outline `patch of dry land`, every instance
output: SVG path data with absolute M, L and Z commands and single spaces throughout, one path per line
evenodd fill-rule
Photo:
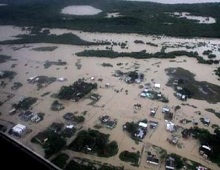
M 76 128 L 76 133 L 71 138 L 67 138 L 67 144 L 70 144 L 74 139 L 79 131 L 91 128 L 110 135 L 109 139 L 118 143 L 119 149 L 118 154 L 108 158 L 98 157 L 92 154 L 86 154 L 66 149 L 62 152 L 69 154 L 69 160 L 75 157 L 87 158 L 92 161 L 110 164 L 116 166 L 123 166 L 126 170 L 165 169 L 165 161 L 159 150 L 166 150 L 167 153 L 175 153 L 185 158 L 200 163 L 204 166 L 214 170 L 219 168 L 217 165 L 212 163 L 207 159 L 199 155 L 199 141 L 191 137 L 187 139 L 182 138 L 180 131 L 181 129 L 193 127 L 192 121 L 198 121 L 198 127 L 208 129 L 212 134 L 214 130 L 211 125 L 216 124 L 220 124 L 220 119 L 216 117 L 213 113 L 207 112 L 205 108 L 211 108 L 216 111 L 220 111 L 220 103 L 209 103 L 204 100 L 198 100 L 191 98 L 183 101 L 174 96 L 174 89 L 165 85 L 170 77 L 166 74 L 165 69 L 170 68 L 182 68 L 189 71 L 194 74 L 195 81 L 206 81 L 219 86 L 219 81 L 213 70 L 219 67 L 219 63 L 214 65 L 198 64 L 196 59 L 183 56 L 172 59 L 161 59 L 157 58 L 145 59 L 138 59 L 122 57 L 111 59 L 104 56 L 100 58 L 96 57 L 80 57 L 75 54 L 84 50 L 104 50 L 110 47 L 113 51 L 120 52 L 132 52 L 145 50 L 149 53 L 159 52 L 165 45 L 167 51 L 182 50 L 188 50 L 197 51 L 201 56 L 204 50 L 212 49 L 213 53 L 217 55 L 218 60 L 220 56 L 218 50 L 220 46 L 219 39 L 185 39 L 161 36 L 145 36 L 133 34 L 122 34 L 90 33 L 71 30 L 51 29 L 49 33 L 54 34 L 72 33 L 87 41 L 96 42 L 107 41 L 113 43 L 114 41 L 117 45 L 87 46 L 66 45 L 58 44 L 43 44 L 1 45 L 0 55 L 12 56 L 12 58 L 0 64 L 1 73 L 5 71 L 12 71 L 17 73 L 13 79 L 3 78 L 1 80 L 4 84 L 0 87 L 1 113 L 0 118 L 1 124 L 6 125 L 7 129 L 5 133 L 9 135 L 8 130 L 15 124 L 23 124 L 30 132 L 20 137 L 11 136 L 25 145 L 38 154 L 44 156 L 44 151 L 40 145 L 31 142 L 31 139 L 40 132 L 45 130 L 54 122 L 62 123 L 65 125 L 73 124 Z M 51 106 L 55 99 L 52 94 L 58 93 L 61 87 L 70 85 L 82 78 L 87 82 L 92 83 L 97 83 L 97 88 L 91 91 L 102 96 L 98 100 L 90 99 L 90 93 L 76 102 L 65 100 L 56 99 L 64 105 L 64 109 L 56 111 L 51 110 Z M 37 101 L 28 110 L 34 113 L 44 113 L 43 119 L 37 123 L 25 120 L 21 118 L 21 111 L 17 110 L 15 114 L 9 114 L 13 104 L 27 97 L 37 98 Z M 153 130 L 148 123 L 146 136 L 139 142 L 135 142 L 123 129 L 123 125 L 127 122 L 137 122 L 144 119 L 158 122 L 158 126 Z M 124 162 L 119 159 L 119 154 L 126 150 L 132 152 L 140 151 L 140 159 L 138 167 L 132 165 L 128 162 Z M 135 71 L 144 75 L 143 80 L 139 82 L 127 83 L 123 77 L 114 76 L 116 70 L 120 70 L 124 73 L 131 71 Z M 18 27 L 6 26 L 0 26 L 0 33 L 0 40 L 13 39 L 13 36 L 23 32 Z M 140 97 L 140 93 L 146 88 L 161 92 L 170 102 L 164 103 L 158 100 Z M 167 121 L 165 121 L 162 109 L 166 104 L 174 115 L 171 122 L 177 126 L 178 130 L 174 132 L 167 131 Z M 116 125 L 113 129 L 107 128 L 101 124 L 99 118 L 104 115 L 108 115 L 113 120 L 118 120 Z M 68 112 L 72 112 L 76 116 L 84 116 L 86 120 L 82 123 L 76 124 L 62 118 Z M 159 160 L 159 165 L 154 165 L 146 162 L 148 152 L 154 153 Z M 35 76 L 43 76 L 50 77 L 51 82 L 45 81 L 39 86 L 31 80 L 39 81 Z M 170 144 L 167 140 L 173 133 L 179 137 L 177 145 Z M 210 125 L 206 126 L 199 120 L 204 117 L 210 120 Z M 38 48 L 57 46 L 52 50 L 32 50 Z M 15 82 L 19 82 L 23 85 L 16 89 L 11 88 Z M 150 110 L 156 107 L 156 114 L 150 117 Z M 50 67 L 44 68 L 45 61 L 52 61 Z M 120 43 L 126 43 L 126 47 L 121 49 Z M 141 105 L 141 109 L 133 106 L 137 103 Z M 189 123 L 181 123 L 183 119 L 189 120 Z M 143 41 L 145 43 L 135 43 L 135 40 Z M 175 106 L 181 106 L 178 110 L 174 111 Z M 58 63 L 63 61 L 63 65 Z M 52 82 L 53 78 L 58 78 Z M 155 84 L 160 85 L 155 88 Z

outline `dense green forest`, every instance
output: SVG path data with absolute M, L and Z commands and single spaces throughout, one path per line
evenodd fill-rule
M 219 23 L 220 15 L 219 11 L 220 9 L 220 3 L 192 4 L 189 5 L 185 4 L 176 4 L 168 5 L 148 2 L 144 2 L 115 0 L 71 0 L 62 1 L 52 0 L 43 2 L 41 1 L 33 3 L 13 3 L 15 1 L 8 1 L 11 2 L 8 6 L 2 6 L 0 12 L 0 24 L 3 25 L 32 26 L 54 28 L 65 28 L 72 29 L 95 32 L 95 31 L 102 32 L 130 33 L 149 34 L 190 37 L 220 37 L 220 21 Z M 92 6 L 102 10 L 102 12 L 97 15 L 85 16 L 81 16 L 65 15 L 60 13 L 63 7 L 69 6 L 67 5 L 92 5 Z M 189 20 L 182 18 L 171 17 L 168 13 L 173 13 L 174 12 L 189 12 L 191 15 L 208 17 L 212 17 L 216 19 L 216 23 L 212 24 L 200 24 L 195 20 Z M 110 18 L 106 18 L 107 13 L 111 12 L 119 12 L 122 17 Z

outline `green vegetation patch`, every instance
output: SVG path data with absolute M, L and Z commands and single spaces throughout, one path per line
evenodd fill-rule
M 109 63 L 102 63 L 101 65 L 104 67 L 113 67 L 113 65 Z
M 58 152 L 62 149 L 63 149 L 66 144 L 66 141 L 64 137 L 63 139 L 63 136 L 50 130 L 46 130 L 48 131 L 41 132 L 39 133 L 31 139 L 31 142 L 41 144 L 44 149 L 45 154 L 45 158 L 48 158 L 54 154 Z
M 44 67 L 44 68 L 48 68 L 52 65 L 62 66 L 67 65 L 67 62 L 63 61 L 60 59 L 57 60 L 59 61 L 52 61 L 46 60 L 44 64 L 43 63 Z
M 124 151 L 122 151 L 119 156 L 120 160 L 127 162 L 131 162 L 133 164 L 131 165 L 138 166 L 138 164 L 140 156 L 140 152 L 138 150 L 135 154 L 135 152 L 130 152 L 126 150 Z
M 73 120 L 77 123 L 83 123 L 85 121 L 85 117 L 83 116 L 74 116 Z
M 46 47 L 42 47 L 32 48 L 32 50 L 37 51 L 53 51 L 59 47 L 56 46 L 50 46 Z
M 69 33 L 67 33 L 60 35 L 50 34 L 50 35 L 39 33 L 35 35 L 18 35 L 17 37 L 18 39 L 13 40 L 9 40 L 1 41 L 0 44 L 21 44 L 38 43 L 45 43 L 62 44 L 79 45 L 94 45 L 107 44 L 105 43 L 100 43 L 88 42 L 81 39 L 77 36 L 73 34 Z
M 203 57 L 199 56 L 197 52 L 180 51 L 165 52 L 165 50 L 161 50 L 161 52 L 151 53 L 147 53 L 146 50 L 144 50 L 137 52 L 129 52 L 131 53 L 125 52 L 117 52 L 110 50 L 84 50 L 84 51 L 76 53 L 77 56 L 86 57 L 103 57 L 112 58 L 125 57 L 129 57 L 139 59 L 159 58 L 165 58 L 163 59 L 170 58 L 175 58 L 179 56 L 183 56 L 192 57 L 197 59 L 198 63 L 205 64 L 209 64 L 219 63 L 219 61 L 217 60 L 211 60 L 213 59 L 205 60 Z
M 73 83 L 72 85 L 68 86 L 62 86 L 59 92 L 58 93 L 58 97 L 59 99 L 63 99 L 77 101 L 83 97 L 87 94 L 94 89 L 98 88 L 97 87 L 97 83 L 88 83 L 80 79 L 79 80 Z
M 15 103 L 11 106 L 14 108 L 17 110 L 17 109 L 24 110 L 28 110 L 33 104 L 37 102 L 38 99 L 36 98 L 31 97 L 27 97 L 21 100 L 17 103 Z
M 215 71 L 214 69 L 215 74 L 219 77 L 220 80 L 220 67 L 218 67 Z
M 181 156 L 177 155 L 173 153 L 169 155 L 168 154 L 168 158 L 169 156 L 173 158 L 174 158 L 175 162 L 175 168 L 180 169 L 184 166 L 184 164 Z
M 53 100 L 55 101 L 51 104 L 51 110 L 56 111 L 63 110 L 65 108 L 64 105 L 57 100 Z
M 80 131 L 77 136 L 68 147 L 68 148 L 77 152 L 81 152 L 95 154 L 98 156 L 103 157 L 110 157 L 116 155 L 118 151 L 118 145 L 116 141 L 113 141 L 109 142 L 109 134 L 105 134 L 98 131 L 89 129 L 88 131 L 84 130 Z
M 12 87 L 11 88 L 12 90 L 16 90 L 23 86 L 23 84 L 19 82 L 14 82 Z
M 7 78 L 11 80 L 17 75 L 17 73 L 13 71 L 0 71 L 0 79 L 4 79 Z
M 185 37 L 220 37 L 219 28 L 219 20 L 220 16 L 219 12 L 220 8 L 216 3 L 190 4 L 163 4 L 148 2 L 126 1 L 93 0 L 92 2 L 87 0 L 76 0 L 74 1 L 60 1 L 56 3 L 48 3 L 51 1 L 47 1 L 43 3 L 28 3 L 20 5 L 8 5 L 1 8 L 0 15 L 1 17 L 0 24 L 4 25 L 31 26 L 35 26 L 43 28 L 61 28 L 79 30 L 93 32 L 135 33 L 149 35 L 164 35 L 176 37 L 180 36 Z M 88 16 L 65 15 L 60 13 L 63 8 L 69 5 L 80 5 L 78 4 L 87 5 L 91 5 L 94 7 L 102 10 L 102 12 L 96 15 Z M 206 17 L 211 17 L 216 19 L 216 23 L 212 24 L 199 24 L 197 20 L 191 20 L 184 18 L 179 18 L 172 15 L 175 12 L 189 12 L 190 15 Z M 119 12 L 121 16 L 119 17 L 106 18 L 106 13 Z M 10 1 L 10 3 L 17 3 L 14 1 Z
M 124 168 L 122 167 L 118 167 L 107 164 L 105 164 L 95 163 L 89 160 L 79 159 L 77 157 L 77 161 L 74 159 L 72 160 L 66 165 L 65 170 L 74 170 L 72 169 L 81 170 L 124 170 Z
M 62 153 L 58 155 L 50 161 L 52 162 L 52 163 L 58 166 L 58 167 L 63 169 L 65 167 L 66 163 L 69 158 L 69 156 L 67 154 L 63 153 Z
M 166 85 L 170 87 L 173 87 L 174 90 L 177 90 L 175 83 L 175 81 L 178 81 L 178 86 L 181 86 L 182 88 L 181 93 L 187 95 L 188 98 L 193 98 L 199 100 L 206 100 L 207 102 L 215 104 L 220 101 L 220 95 L 219 90 L 220 92 L 220 86 L 204 81 L 196 81 L 194 77 L 195 77 L 195 75 L 189 71 L 184 69 L 180 67 L 176 68 L 169 68 L 165 69 L 166 74 L 170 77 L 170 78 Z
M 219 145 L 220 141 L 220 129 L 218 128 L 214 130 L 214 134 L 211 134 L 207 129 L 195 128 L 194 128 L 190 130 L 192 130 L 193 136 L 199 140 L 201 144 L 205 144 L 211 147 L 211 151 L 208 156 L 208 157 L 211 161 L 220 165 L 220 155 L 219 157 L 220 147 Z
M 109 58 L 126 57 L 130 57 L 138 59 L 158 58 L 174 58 L 177 56 L 186 56 L 191 57 L 200 58 L 196 52 L 178 51 L 174 51 L 166 53 L 167 52 L 165 52 L 147 53 L 146 50 L 143 50 L 139 52 L 130 52 L 132 53 L 124 52 L 117 52 L 110 50 L 84 50 L 84 51 L 76 53 L 77 56 L 92 57 L 105 57 Z
M 2 55 L 1 53 L 0 58 L 0 63 L 2 63 L 6 62 L 11 59 L 11 57 L 6 55 Z
M 33 80 L 28 80 L 29 83 L 36 84 L 37 85 L 37 89 L 39 90 L 48 85 L 56 81 L 58 79 L 56 77 L 52 77 L 42 76 L 38 76 Z

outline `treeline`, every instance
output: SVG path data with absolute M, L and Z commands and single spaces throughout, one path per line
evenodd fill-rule
M 16 37 L 20 39 L 9 40 L 1 41 L 0 40 L 0 44 L 20 44 L 37 43 L 46 43 L 61 44 L 78 45 L 93 45 L 108 44 L 107 42 L 99 43 L 85 41 L 81 39 L 77 36 L 73 34 L 69 33 L 67 33 L 60 35 L 50 34 L 50 35 L 39 33 L 40 34 L 24 35 L 19 35 Z
M 143 50 L 139 52 L 129 52 L 131 53 L 125 52 L 117 52 L 109 50 L 84 50 L 84 51 L 76 53 L 77 56 L 95 57 L 105 57 L 109 58 L 126 57 L 130 57 L 138 59 L 156 58 L 174 58 L 177 56 L 183 56 L 185 55 L 189 57 L 197 57 L 198 55 L 199 54 L 195 52 L 179 51 L 175 51 L 167 53 L 163 52 L 149 53 L 146 52 L 146 50 Z
M 151 34 L 172 36 L 193 37 L 220 37 L 220 22 L 219 24 L 220 15 L 219 11 L 220 7 L 219 3 L 206 3 L 185 5 L 181 4 L 169 5 L 146 2 L 137 2 L 114 0 L 111 1 L 107 0 L 96 0 L 92 1 L 86 0 L 67 0 L 67 1 L 56 3 L 40 3 L 2 6 L 0 12 L 0 24 L 3 25 L 31 26 L 45 28 L 62 28 L 73 29 L 92 32 L 128 33 Z M 63 7 L 74 4 L 81 5 L 91 5 L 102 10 L 102 12 L 97 15 L 79 16 L 65 15 L 60 13 Z M 169 15 L 174 12 L 188 12 L 196 16 L 211 17 L 215 18 L 217 23 L 211 24 L 200 24 L 196 21 L 183 18 L 177 18 Z M 120 12 L 121 17 L 106 18 L 107 12 Z
M 138 59 L 142 59 L 157 58 L 165 58 L 163 59 L 170 58 L 175 58 L 179 56 L 183 56 L 192 57 L 197 59 L 198 63 L 207 64 L 219 63 L 219 60 L 205 60 L 203 57 L 199 56 L 197 52 L 179 51 L 165 52 L 147 53 L 146 50 L 145 50 L 138 52 L 130 52 L 132 53 L 124 52 L 117 52 L 109 50 L 84 50 L 84 51 L 76 53 L 77 56 L 88 57 L 105 57 L 109 58 L 126 57 L 130 57 Z

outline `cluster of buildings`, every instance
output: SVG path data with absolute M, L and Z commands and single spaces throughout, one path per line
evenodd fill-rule
M 167 156 L 167 157 L 165 161 L 165 169 L 168 170 L 174 170 L 176 169 L 175 158 L 174 158 L 171 156 Z M 154 165 L 158 165 L 159 164 L 159 160 L 156 156 L 156 155 L 151 154 L 147 156 L 147 163 Z
M 174 94 L 179 100 L 186 101 L 188 96 L 186 95 L 185 91 L 182 86 L 178 85 L 180 84 L 179 81 L 180 80 L 175 79 L 173 82 L 173 84 L 175 92 Z
M 123 73 L 122 71 L 118 70 L 116 70 L 114 74 L 113 75 L 113 76 L 118 77 L 120 77 L 120 79 L 125 81 L 126 83 L 130 84 L 135 83 L 140 84 L 144 79 L 144 74 L 142 73 L 137 73 L 136 71 L 132 71 L 127 73 Z
M 140 97 L 144 98 L 148 98 L 154 100 L 156 100 L 166 103 L 168 102 L 168 98 L 166 97 L 165 96 L 165 95 L 161 93 L 159 89 L 160 89 L 161 85 L 157 83 L 155 83 L 153 88 L 144 88 L 140 93 Z

